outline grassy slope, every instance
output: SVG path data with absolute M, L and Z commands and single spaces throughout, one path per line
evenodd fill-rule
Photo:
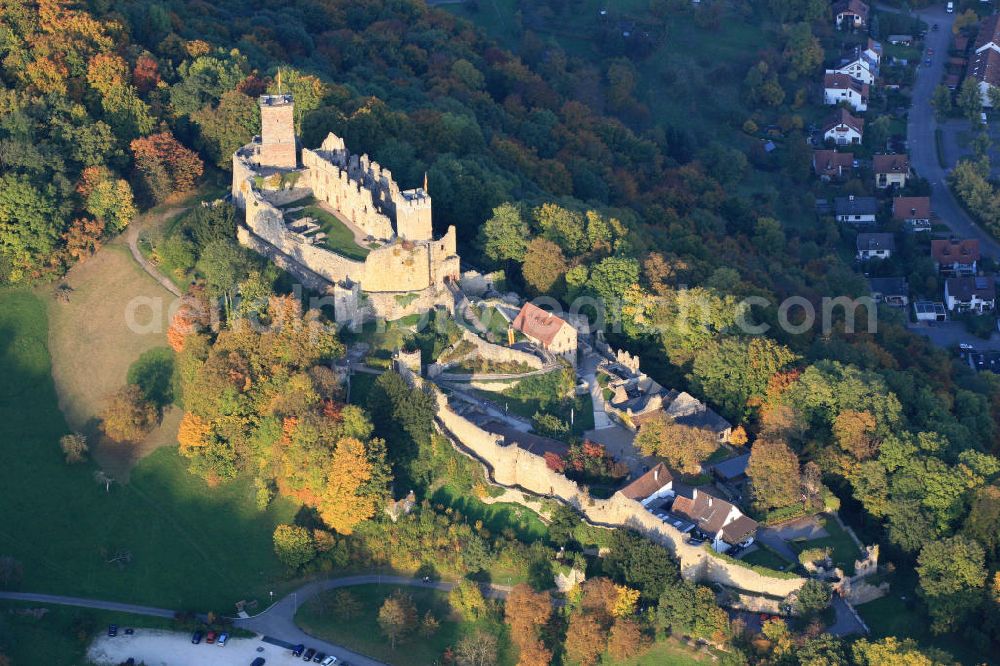
M 139 463 L 127 485 L 114 485 L 109 494 L 94 482 L 92 465 L 66 466 L 58 450 L 58 439 L 69 430 L 57 405 L 48 356 L 45 304 L 38 297 L 24 291 L 1 291 L 0 296 L 0 494 L 0 553 L 13 555 L 24 563 L 23 590 L 105 598 L 182 609 L 230 611 L 235 600 L 265 596 L 268 582 L 278 580 L 283 570 L 272 553 L 271 536 L 275 523 L 292 520 L 294 506 L 277 501 L 267 513 L 255 512 L 252 485 L 243 481 L 211 489 L 190 474 L 175 449 L 161 449 Z M 130 549 L 134 560 L 124 571 L 106 563 L 108 553 Z
M 303 215 L 314 217 L 320 226 L 322 232 L 327 234 L 327 238 L 322 242 L 326 247 L 340 255 L 353 260 L 362 260 L 369 254 L 368 250 L 357 245 L 353 232 L 334 215 L 321 208 L 317 206 L 309 206 L 303 211 Z
M 377 622 L 378 610 L 385 598 L 397 588 L 386 585 L 367 585 L 352 588 L 351 593 L 362 603 L 362 610 L 358 617 L 348 620 L 342 619 L 331 613 L 325 613 L 317 599 L 304 604 L 296 618 L 302 628 L 315 636 L 340 644 L 394 666 L 423 666 L 439 662 L 446 647 L 455 645 L 465 634 L 474 629 L 475 625 L 451 615 L 446 593 L 430 590 L 406 588 L 406 592 L 412 596 L 421 617 L 429 608 L 441 622 L 440 628 L 433 636 L 425 637 L 416 634 L 392 649 L 388 641 L 381 632 Z M 516 663 L 506 639 L 502 645 L 500 664 L 505 665 Z

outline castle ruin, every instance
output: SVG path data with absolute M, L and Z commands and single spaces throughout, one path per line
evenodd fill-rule
M 433 239 L 431 199 L 425 188 L 401 190 L 389 171 L 365 155 L 351 155 L 343 139 L 330 132 L 317 149 L 302 148 L 299 162 L 293 119 L 294 103 L 291 95 L 261 95 L 259 102 L 261 110 L 261 135 L 233 154 L 232 201 L 246 214 L 237 231 L 240 243 L 267 256 L 301 280 L 307 287 L 333 294 L 337 322 L 357 322 L 365 318 L 377 317 L 391 320 L 439 306 L 454 309 L 454 298 L 448 282 L 459 279 L 460 267 L 453 225 L 439 239 Z M 291 213 L 301 210 L 300 201 L 318 207 L 353 234 L 359 251 L 368 253 L 361 259 L 346 256 L 325 245 L 326 234 L 313 218 L 292 219 Z

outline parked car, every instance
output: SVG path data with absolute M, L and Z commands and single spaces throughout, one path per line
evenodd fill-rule
M 306 650 L 303 656 L 303 661 L 309 662 L 315 654 L 315 649 L 311 648 Z
M 214 644 L 216 640 L 217 634 L 213 631 L 209 631 L 206 636 L 205 640 L 207 644 Z
M 939 24 L 936 23 L 932 25 L 932 31 L 938 31 L 939 29 Z
M 195 631 L 192 636 L 191 640 L 192 644 L 199 644 L 203 637 L 203 631 Z
M 294 657 L 298 657 L 302 655 L 303 651 L 305 650 L 305 646 L 301 644 L 295 646 L 292 650 L 292 654 Z
M 331 655 L 326 657 L 321 663 L 321 666 L 332 666 L 338 663 L 336 657 Z
M 115 624 L 109 624 L 107 632 L 108 637 L 116 637 L 118 632 L 118 626 Z
M 251 666 L 262 666 L 266 663 L 265 659 L 261 657 L 257 657 L 251 662 Z
M 128 627 L 130 628 L 125 628 L 124 633 L 126 635 L 133 635 L 134 633 L 134 628 Z
M 925 67 L 930 67 L 932 63 L 932 62 L 930 58 L 926 58 L 924 62 Z
M 327 656 L 325 652 L 317 652 L 313 658 L 313 662 L 316 663 L 322 663 L 322 662 Z
M 225 646 L 229 638 L 229 634 L 224 632 L 219 635 L 217 642 L 217 645 L 221 647 Z

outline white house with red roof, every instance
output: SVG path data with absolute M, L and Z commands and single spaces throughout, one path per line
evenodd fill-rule
M 513 322 L 513 328 L 527 337 L 531 342 L 552 353 L 561 356 L 575 365 L 576 361 L 578 342 L 576 329 L 565 320 L 529 302 L 522 307 Z
M 869 85 L 856 80 L 847 74 L 837 73 L 825 73 L 824 78 L 824 103 L 828 105 L 837 105 L 841 103 L 846 103 L 856 112 L 866 111 L 869 99 Z

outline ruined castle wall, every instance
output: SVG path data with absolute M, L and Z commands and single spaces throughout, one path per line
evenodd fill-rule
M 368 292 L 396 292 L 419 291 L 432 286 L 430 267 L 430 250 L 427 244 L 410 245 L 397 242 L 370 252 L 365 261 L 365 271 L 362 283 L 364 290 Z
M 313 245 L 304 237 L 286 228 L 282 212 L 263 198 L 256 190 L 249 189 L 243 194 L 246 211 L 246 225 L 252 232 L 292 260 L 300 262 L 311 271 L 331 282 L 336 282 L 347 279 L 361 282 L 365 273 L 365 263 L 350 260 L 318 246 Z
M 543 361 L 536 355 L 520 350 L 491 343 L 463 328 L 462 333 L 462 340 L 467 341 L 475 346 L 475 355 L 486 360 L 499 363 L 506 362 L 512 362 L 521 363 L 537 370 L 543 368 Z
M 378 239 L 391 239 L 394 234 L 390 219 L 379 211 L 374 200 L 372 191 L 364 187 L 358 182 L 350 178 L 348 172 L 312 150 L 302 149 L 302 162 L 308 169 L 308 180 L 316 198 L 326 202 L 364 232 Z
M 402 294 L 386 292 L 364 293 L 365 302 L 372 313 L 379 318 L 391 321 L 415 314 L 421 314 L 440 306 L 451 311 L 454 307 L 454 298 L 449 290 L 432 286 L 417 292 L 411 292 Z
M 744 590 L 783 597 L 799 588 L 805 582 L 803 578 L 778 578 L 762 575 L 746 567 L 711 555 L 703 549 L 687 543 L 683 534 L 670 525 L 659 520 L 639 503 L 618 493 L 607 499 L 594 499 L 576 483 L 550 469 L 543 458 L 514 446 L 505 446 L 501 437 L 483 430 L 451 409 L 445 396 L 435 390 L 438 405 L 437 418 L 442 427 L 463 447 L 488 466 L 496 483 L 506 486 L 517 486 L 533 493 L 556 498 L 580 511 L 590 523 L 599 525 L 634 529 L 673 551 L 680 561 L 682 574 L 689 579 L 715 582 Z M 401 369 L 411 384 L 423 384 L 422 380 L 406 369 Z

